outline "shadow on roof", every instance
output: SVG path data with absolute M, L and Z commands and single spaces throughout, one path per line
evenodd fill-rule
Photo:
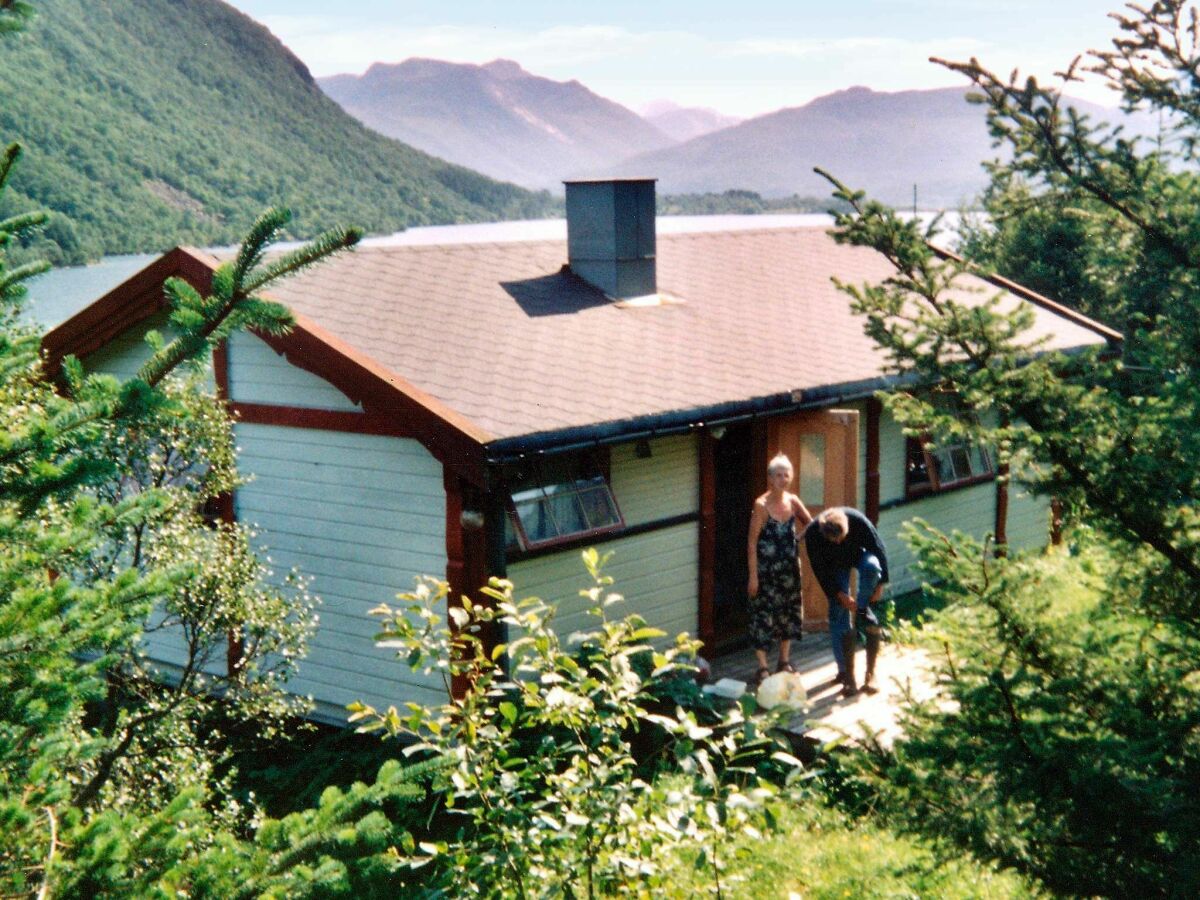
M 611 301 L 603 292 L 588 283 L 564 266 L 558 272 L 540 277 L 500 283 L 504 290 L 511 296 L 526 315 L 532 317 L 574 314 L 591 308 L 609 305 Z

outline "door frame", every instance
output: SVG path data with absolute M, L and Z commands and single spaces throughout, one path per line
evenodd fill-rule
M 697 633 L 706 654 L 715 655 L 719 650 L 715 631 L 716 489 L 716 439 L 711 426 L 699 430 L 700 498 L 698 548 L 698 612 Z M 879 401 L 872 397 L 866 400 L 865 419 L 866 468 L 863 503 L 866 512 L 873 522 L 877 522 L 879 511 L 879 436 L 881 412 Z M 816 408 L 768 418 L 758 418 L 753 421 L 752 459 L 759 461 L 765 487 L 765 468 L 769 458 L 775 451 L 771 444 L 773 424 L 779 421 L 827 413 L 850 413 L 857 418 L 860 410 L 836 410 L 832 408 Z M 847 496 L 852 498 L 843 505 L 857 505 L 859 459 L 857 445 L 859 428 L 855 434 L 856 445 L 844 475 L 843 485 L 849 482 Z M 808 585 L 816 585 L 811 576 L 806 582 L 805 627 L 822 631 L 827 625 L 827 606 L 810 610 Z M 753 494 L 747 500 L 748 511 Z

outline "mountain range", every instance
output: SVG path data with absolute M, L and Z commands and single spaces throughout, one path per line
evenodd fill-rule
M 19 141 L 27 151 L 0 203 L 0 217 L 27 208 L 49 209 L 52 217 L 36 250 L 58 262 L 87 260 L 103 254 L 158 250 L 175 243 L 220 244 L 236 240 L 266 206 L 283 202 L 298 210 L 292 236 L 305 237 L 333 223 L 357 223 L 372 232 L 392 232 L 411 225 L 545 216 L 560 208 L 549 196 L 499 182 L 391 140 L 361 125 L 321 92 L 305 65 L 262 26 L 219 0 L 60 0 L 42 5 L 27 32 L 7 37 L 3 45 L 5 82 L 0 110 L 0 142 Z
M 324 90 L 360 121 L 383 133 L 496 178 L 511 180 L 527 187 L 559 190 L 565 178 L 617 176 L 657 177 L 659 194 L 718 194 L 731 190 L 753 191 L 765 197 L 829 197 L 830 185 L 812 170 L 821 166 L 851 185 L 895 206 L 919 205 L 924 208 L 960 205 L 978 194 L 988 181 L 980 163 L 995 156 L 982 107 L 965 102 L 966 88 L 882 92 L 856 86 L 795 106 L 741 121 L 709 109 L 684 108 L 668 101 L 655 101 L 639 115 L 574 81 L 560 82 L 529 73 L 510 59 L 475 65 L 412 58 L 395 65 L 374 64 L 362 76 L 339 75 L 317 80 Z M 1119 113 L 1080 101 L 1071 104 L 1095 118 L 1110 119 Z M 1128 122 L 1134 133 L 1153 133 L 1153 124 L 1147 119 Z
M 658 178 L 658 191 L 669 194 L 713 191 L 737 187 L 769 196 L 829 196 L 830 184 L 812 170 L 819 165 L 854 189 L 865 189 L 872 198 L 907 208 L 915 203 L 924 209 L 957 206 L 974 198 L 988 183 L 981 163 L 998 155 L 988 134 L 984 107 L 966 102 L 967 88 L 880 92 L 859 86 L 822 96 L 802 106 L 778 110 L 667 148 L 637 154 L 608 170 L 608 174 L 629 176 L 651 174 Z M 1130 116 L 1073 98 L 1069 104 L 1096 121 L 1122 121 L 1130 134 L 1152 135 L 1157 130 L 1157 119 L 1147 114 Z
M 580 172 L 607 167 L 634 153 L 668 148 L 675 140 L 631 110 L 599 96 L 576 81 L 560 82 L 530 74 L 513 61 L 499 59 L 484 65 L 458 64 L 416 57 L 397 64 L 374 63 L 363 75 L 338 75 L 317 79 L 322 89 L 352 115 L 372 129 L 443 158 L 499 178 L 535 188 L 560 188 L 563 179 Z
M 965 104 L 963 88 L 883 93 L 858 86 L 739 123 L 712 111 L 658 102 L 639 115 L 573 81 L 559 82 L 531 74 L 509 59 L 474 66 L 421 59 L 318 80 L 267 29 L 219 0 L 62 0 L 42 6 L 30 30 L 6 39 L 4 100 L 0 105 L 0 140 L 22 142 L 27 154 L 0 200 L 0 217 L 35 207 L 52 213 L 35 252 L 62 264 L 109 254 L 152 251 L 177 243 L 220 244 L 236 241 L 265 206 L 284 202 L 299 211 L 290 236 L 304 238 L 333 223 L 354 223 L 376 234 L 416 225 L 561 215 L 561 201 L 539 187 L 559 190 L 565 177 L 656 176 L 660 195 L 688 195 L 682 209 L 774 208 L 807 206 L 806 197 L 829 198 L 829 186 L 811 171 L 818 165 L 895 206 L 916 203 L 925 208 L 959 204 L 986 184 L 980 162 L 993 156 L 982 107 Z M 1146 117 L 1129 121 L 1133 134 L 1153 134 L 1157 123 Z M 1109 110 L 1077 102 L 1076 107 L 1101 119 L 1117 115 Z

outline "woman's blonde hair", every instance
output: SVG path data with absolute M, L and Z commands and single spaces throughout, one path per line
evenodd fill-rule
M 786 468 L 790 472 L 794 473 L 794 468 L 788 456 L 781 452 L 776 454 L 769 462 L 767 468 L 768 477 L 778 470 Z

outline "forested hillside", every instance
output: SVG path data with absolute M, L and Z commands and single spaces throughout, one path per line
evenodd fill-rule
M 372 232 L 391 232 L 412 225 L 540 216 L 552 208 L 550 197 L 497 182 L 374 133 L 350 117 L 320 91 L 305 66 L 262 26 L 218 0 L 109 0 L 103 4 L 58 0 L 34 28 L 3 42 L 0 55 L 6 75 L 0 107 L 0 139 L 23 143 L 27 156 L 6 197 L 0 215 L 35 206 L 53 212 L 43 236 L 58 247 L 39 247 L 60 261 L 78 261 L 111 253 L 155 250 L 177 243 L 213 244 L 234 241 L 265 206 L 283 201 L 297 211 L 292 236 L 310 236 L 320 223 L 353 222 Z

